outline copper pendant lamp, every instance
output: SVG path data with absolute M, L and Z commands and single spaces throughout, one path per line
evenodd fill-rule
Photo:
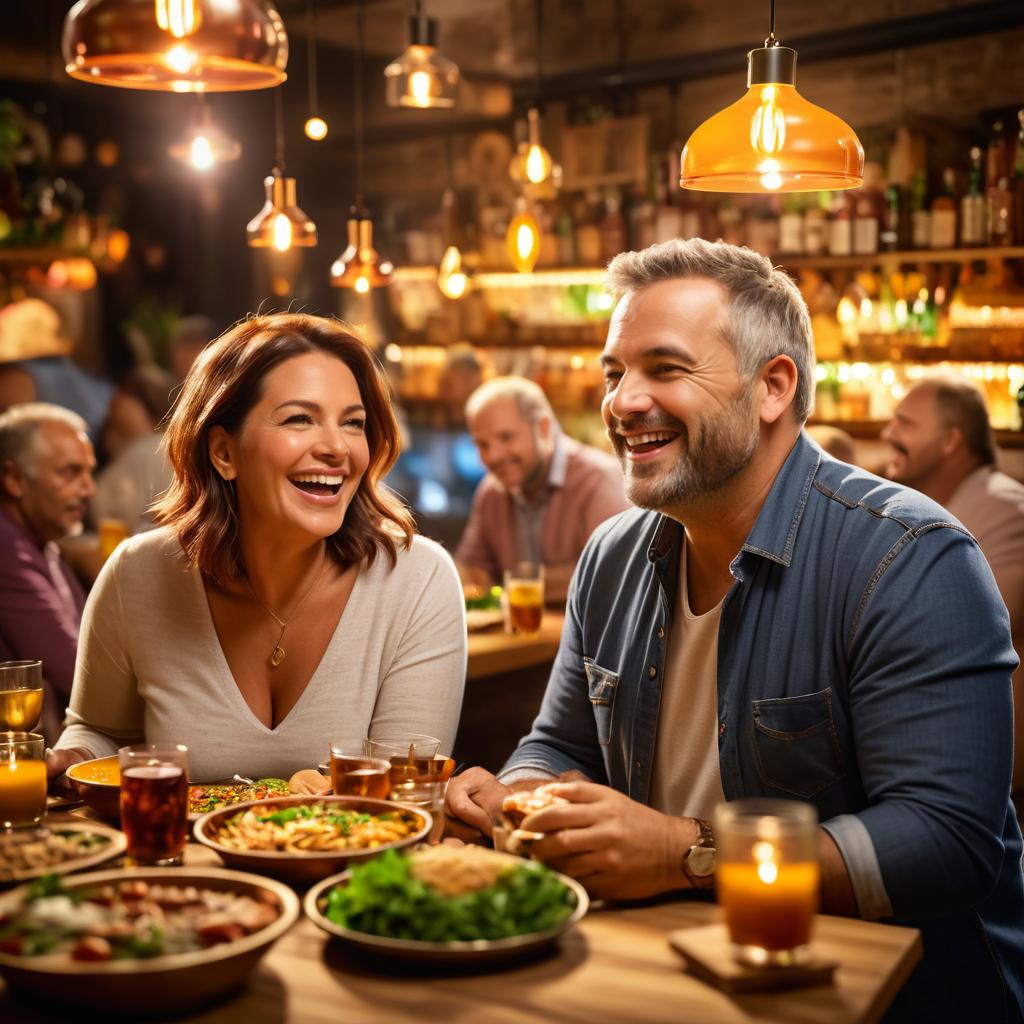
M 284 24 L 274 5 L 265 0 L 78 0 L 65 17 L 62 39 L 62 50 L 67 74 L 84 81 L 124 88 L 176 92 L 240 91 L 273 87 L 284 81 L 288 54 L 288 42 Z
M 267 198 L 260 212 L 247 224 L 247 245 L 254 248 L 272 248 L 280 253 L 295 247 L 314 247 L 317 243 L 317 230 L 314 223 L 297 204 L 297 186 L 295 177 L 285 177 L 283 118 L 283 103 L 279 88 L 275 95 L 275 115 L 277 160 L 271 174 L 263 180 Z
M 354 65 L 354 94 L 356 149 L 356 198 L 351 208 L 347 226 L 348 245 L 331 266 L 330 283 L 333 287 L 350 288 L 361 294 L 367 294 L 371 289 L 391 284 L 394 265 L 378 253 L 373 244 L 373 223 L 362 201 L 362 189 L 364 169 L 364 106 L 363 97 L 364 9 L 363 0 L 357 0 L 357 47 Z
M 775 36 L 775 0 L 771 0 L 770 32 L 763 47 L 748 52 L 748 91 L 744 96 L 700 125 L 691 135 L 682 152 L 680 184 L 689 189 L 714 192 L 765 193 L 850 189 L 863 185 L 864 149 L 851 127 L 839 117 L 803 98 L 795 88 L 797 51 L 780 45 Z
M 458 66 L 437 49 L 437 21 L 422 14 L 422 0 L 417 0 L 415 13 L 410 19 L 409 44 L 403 53 L 385 68 L 386 100 L 390 107 L 433 108 L 452 108 L 456 103 L 460 72 Z

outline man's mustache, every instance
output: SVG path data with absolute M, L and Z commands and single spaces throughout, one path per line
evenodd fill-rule
M 681 433 L 685 433 L 686 427 L 681 422 L 671 417 L 646 415 L 639 415 L 620 419 L 612 416 L 610 430 L 614 435 L 624 432 L 651 432 L 661 430 L 669 430 Z

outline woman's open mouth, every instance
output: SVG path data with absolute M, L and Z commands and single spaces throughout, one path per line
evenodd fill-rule
M 299 474 L 288 478 L 290 482 L 299 489 L 308 494 L 320 496 L 336 496 L 340 490 L 345 477 L 331 476 L 320 474 Z

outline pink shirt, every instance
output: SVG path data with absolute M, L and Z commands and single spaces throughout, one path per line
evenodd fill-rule
M 594 529 L 606 519 L 630 507 L 625 497 L 623 475 L 616 459 L 609 454 L 582 444 L 562 434 L 558 438 L 547 483 L 539 496 L 528 503 L 528 508 L 517 507 L 517 500 L 490 473 L 482 480 L 475 494 L 470 516 L 455 553 L 456 561 L 487 571 L 495 581 L 499 581 L 503 570 L 531 557 L 520 538 L 525 523 L 534 520 L 540 559 L 546 565 L 574 564 Z

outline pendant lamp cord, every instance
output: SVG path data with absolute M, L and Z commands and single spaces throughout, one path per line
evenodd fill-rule
M 535 103 L 539 106 L 542 90 L 543 64 L 543 0 L 535 0 L 536 55 L 535 96 Z
M 364 0 L 358 0 L 356 13 L 357 19 L 357 50 L 354 64 L 355 72 L 354 88 L 356 149 L 356 206 L 362 209 L 363 203 L 364 157 L 364 110 L 363 87 L 364 27 Z
M 275 160 L 278 176 L 284 176 L 285 172 L 284 114 L 283 109 L 282 84 L 274 88 L 275 110 Z
M 775 35 L 775 0 L 770 0 L 770 30 L 769 35 L 765 42 L 766 47 L 779 45 Z
M 308 88 L 310 116 L 318 116 L 319 111 L 318 104 L 317 81 L 318 77 L 317 70 L 317 55 L 316 38 L 317 20 L 314 0 L 307 0 L 307 31 L 308 73 L 309 81 Z

